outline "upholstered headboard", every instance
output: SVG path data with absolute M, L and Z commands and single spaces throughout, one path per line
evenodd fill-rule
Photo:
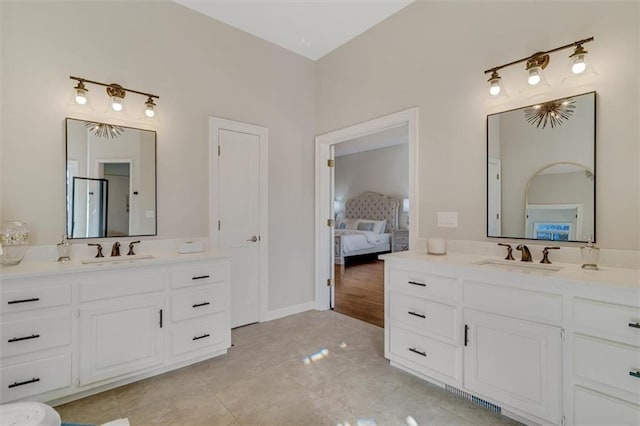
M 386 233 L 398 228 L 398 219 L 399 201 L 391 197 L 375 192 L 366 192 L 345 202 L 345 218 L 350 219 L 387 220 Z

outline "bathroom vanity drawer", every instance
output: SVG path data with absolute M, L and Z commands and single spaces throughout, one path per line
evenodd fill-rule
M 463 285 L 464 293 L 463 299 L 466 306 L 480 309 L 485 311 L 538 321 L 557 323 L 562 322 L 562 299 L 561 295 L 526 290 L 510 287 L 496 285 L 475 281 L 464 281 Z
M 46 392 L 70 386 L 71 384 L 71 353 L 65 354 L 32 362 L 5 367 L 0 369 L 0 398 L 3 403 L 26 398 Z
M 68 305 L 71 303 L 71 286 L 68 284 L 57 285 L 39 286 L 19 288 L 13 284 L 28 284 L 30 281 L 14 280 L 6 280 L 11 283 L 13 288 L 0 292 L 0 311 L 2 314 L 18 312 L 57 306 Z
M 459 299 L 459 290 L 457 278 L 427 273 L 391 268 L 389 271 L 389 280 L 390 288 L 396 289 L 414 294 L 420 297 L 443 299 L 451 301 L 455 301 Z
M 640 395 L 640 348 L 614 343 L 576 334 L 574 340 L 574 372 L 576 376 L 636 395 Z
M 630 426 L 636 426 L 640 424 L 640 406 L 635 404 L 630 403 L 580 387 L 576 387 L 574 395 L 574 425 L 586 425 L 597 426 L 607 425 Z
M 637 346 L 640 346 L 640 308 L 599 302 L 583 299 L 575 299 L 573 306 L 573 317 L 576 330 L 608 339 L 618 341 Z
M 210 284 L 228 280 L 229 279 L 228 264 L 225 262 L 199 262 L 176 268 L 171 273 L 171 288 L 177 288 L 188 287 L 197 285 Z
M 394 291 L 389 291 L 389 317 L 392 322 L 402 323 L 407 326 L 413 327 L 423 332 L 436 335 L 455 343 L 457 338 L 458 323 L 457 322 L 457 312 L 456 308 L 451 306 L 421 298 Z
M 1 335 L 0 348 L 0 357 L 3 358 L 42 350 L 54 347 L 68 345 L 71 341 L 71 324 L 70 313 L 66 312 L 61 314 L 32 318 L 24 320 L 1 323 L 0 326 Z
M 226 285 L 222 284 L 211 285 L 171 295 L 171 314 L 173 322 L 197 317 L 228 309 L 229 302 L 228 289 Z
M 439 341 L 420 335 L 411 332 L 399 327 L 391 326 L 390 335 L 390 353 L 420 366 L 459 381 L 460 379 L 456 373 L 461 369 L 457 368 L 460 358 L 460 349 L 455 346 L 443 343 Z
M 210 347 L 214 346 L 218 349 L 224 349 L 230 346 L 228 314 L 224 313 L 219 313 L 182 326 L 177 327 L 172 330 L 171 343 L 172 355 L 179 355 L 184 353 L 198 350 L 206 347 Z
M 106 273 L 102 277 L 86 279 L 79 286 L 80 301 L 83 302 L 127 296 L 161 291 L 165 289 L 166 274 L 162 272 L 130 272 L 126 273 Z

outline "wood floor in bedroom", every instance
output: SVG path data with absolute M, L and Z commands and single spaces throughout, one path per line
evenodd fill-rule
M 335 265 L 335 311 L 380 327 L 384 327 L 384 262 L 375 257 L 363 257 L 353 261 L 347 266 Z

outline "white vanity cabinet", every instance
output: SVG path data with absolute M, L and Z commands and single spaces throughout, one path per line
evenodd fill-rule
M 0 279 L 0 399 L 2 403 L 27 398 L 33 395 L 47 393 L 54 395 L 61 395 L 71 390 L 72 378 L 72 277 L 65 275 L 48 278 L 26 278 L 11 280 Z
M 640 425 L 640 307 L 626 304 L 632 300 L 618 300 L 614 303 L 586 298 L 574 298 L 572 305 L 574 330 L 572 341 L 574 387 L 573 412 L 575 424 L 596 425 L 605 422 L 621 425 Z M 597 411 L 592 407 L 598 407 Z
M 469 255 L 430 256 L 407 252 L 380 256 L 385 260 L 385 355 L 393 365 L 528 424 L 541 425 L 640 425 L 640 288 L 635 271 L 617 270 L 612 275 L 615 284 L 606 282 L 606 272 L 585 272 L 577 265 L 566 265 L 566 273 L 528 273 L 473 265 L 479 258 Z
M 63 273 L 40 274 L 36 277 L 3 275 L 0 284 L 0 299 L 2 306 L 0 317 L 1 342 L 0 349 L 1 402 L 29 399 L 50 402 L 63 402 L 161 373 L 225 353 L 231 344 L 229 291 L 230 287 L 229 259 L 224 257 L 201 256 L 172 257 L 170 262 L 155 261 L 103 266 L 95 265 L 70 267 Z
M 509 406 L 513 409 L 536 417 L 552 424 L 559 424 L 562 420 L 562 345 L 563 331 L 561 327 L 562 313 L 562 295 L 540 291 L 529 277 L 520 277 L 510 274 L 506 277 L 487 274 L 477 275 L 463 272 L 464 334 L 464 386 L 473 393 Z
M 225 350 L 231 345 L 230 336 L 230 302 L 229 271 L 225 265 L 208 263 L 195 263 L 190 265 L 174 269 L 171 276 L 171 295 L 170 299 L 171 315 L 171 337 L 169 351 L 169 355 L 179 359 L 218 350 Z
M 462 348 L 459 342 L 459 321 L 462 313 L 458 307 L 460 296 L 459 282 L 456 278 L 420 265 L 412 265 L 412 268 L 385 267 L 385 355 L 392 363 L 422 377 L 434 377 L 444 383 L 459 387 L 462 381 Z

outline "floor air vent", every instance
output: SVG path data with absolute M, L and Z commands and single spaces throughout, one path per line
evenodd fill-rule
M 460 397 L 468 400 L 480 406 L 493 412 L 501 414 L 501 407 L 484 400 L 464 391 L 448 385 L 445 385 L 445 389 L 454 394 Z

